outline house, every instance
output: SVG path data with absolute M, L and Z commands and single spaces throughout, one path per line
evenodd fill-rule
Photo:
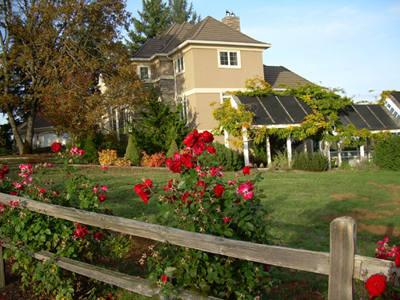
M 65 145 L 69 142 L 69 136 L 66 134 L 59 134 L 55 131 L 54 127 L 50 125 L 47 121 L 39 116 L 36 116 L 33 126 L 34 128 L 34 134 L 32 144 L 32 148 L 40 148 L 49 147 L 55 142 L 60 142 Z M 18 126 L 18 130 L 20 133 L 23 140 L 25 140 L 27 121 Z
M 181 24 L 174 24 L 157 38 L 147 40 L 144 45 L 135 52 L 132 58 L 132 63 L 140 78 L 148 84 L 153 84 L 159 89 L 162 101 L 174 104 L 182 103 L 184 108 L 183 115 L 188 119 L 188 126 L 200 130 L 212 130 L 217 124 L 212 115 L 211 103 L 222 103 L 223 99 L 229 97 L 225 92 L 230 91 L 244 90 L 245 80 L 256 77 L 265 78 L 275 89 L 283 89 L 278 84 L 283 83 L 297 86 L 297 82 L 304 83 L 310 82 L 280 65 L 276 67 L 263 65 L 262 52 L 272 46 L 270 44 L 256 40 L 240 32 L 240 17 L 228 15 L 221 22 L 209 16 L 196 25 L 185 22 Z M 219 142 L 224 142 L 224 138 L 219 137 Z

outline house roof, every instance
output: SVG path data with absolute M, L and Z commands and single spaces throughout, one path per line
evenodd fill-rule
M 291 86 L 297 87 L 298 83 L 303 84 L 301 85 L 307 84 L 311 84 L 311 82 L 288 69 L 282 66 L 268 66 L 264 65 L 264 80 L 270 84 L 273 89 L 283 88 L 278 85 L 285 84 Z
M 53 128 L 47 121 L 39 116 L 36 116 L 34 121 L 33 126 L 35 130 Z M 18 130 L 23 133 L 26 132 L 27 122 L 24 122 L 18 126 Z
M 270 127 L 278 127 L 297 126 L 303 122 L 305 117 L 313 113 L 312 109 L 303 101 L 293 96 L 279 95 L 269 95 L 265 97 L 253 97 L 238 95 L 233 96 L 237 102 L 245 104 L 248 110 L 255 113 L 252 125 L 258 125 Z M 385 106 L 375 104 L 376 105 L 353 105 L 344 109 L 339 112 L 339 123 L 344 126 L 352 123 L 357 129 L 361 129 L 365 128 L 372 131 L 400 130 L 400 121 L 395 118 Z
M 394 91 L 396 92 L 393 92 L 389 94 L 389 98 L 400 108 L 400 92 L 398 91 Z
M 266 48 L 270 46 L 269 44 L 261 42 L 250 37 L 209 16 L 194 26 L 186 21 L 181 24 L 175 23 L 157 38 L 147 40 L 133 55 L 132 59 L 149 59 L 156 54 L 167 54 L 169 53 L 185 42 L 217 42 L 234 43 L 257 44 Z

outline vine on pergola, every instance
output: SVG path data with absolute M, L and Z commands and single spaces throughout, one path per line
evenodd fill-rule
M 233 107 L 229 99 L 224 100 L 224 102 L 214 109 L 212 113 L 215 120 L 219 122 L 213 133 L 219 135 L 223 134 L 224 130 L 235 138 L 230 140 L 238 147 L 243 145 L 243 134 L 251 135 L 253 141 L 258 144 L 263 141 L 265 136 L 276 134 L 281 138 L 285 138 L 289 135 L 301 141 L 313 137 L 317 137 L 321 140 L 330 143 L 336 143 L 340 141 L 349 146 L 355 146 L 364 145 L 369 137 L 381 140 L 387 137 L 390 132 L 383 132 L 374 134 L 366 129 L 361 129 L 357 130 L 353 124 L 350 124 L 345 127 L 338 123 L 340 110 L 348 106 L 353 105 L 352 99 L 345 96 L 340 95 L 344 90 L 326 88 L 313 84 L 308 84 L 302 85 L 298 83 L 298 87 L 293 87 L 285 85 L 286 90 L 282 92 L 273 90 L 269 84 L 260 78 L 247 79 L 245 85 L 246 91 L 239 91 L 229 92 L 233 95 L 238 95 L 264 97 L 271 95 L 292 95 L 305 102 L 313 111 L 313 113 L 305 117 L 300 126 L 291 126 L 284 128 L 267 128 L 267 126 L 260 126 L 256 127 L 252 125 L 255 114 L 250 111 L 250 107 L 240 103 L 237 108 Z M 211 106 L 216 105 L 213 102 Z

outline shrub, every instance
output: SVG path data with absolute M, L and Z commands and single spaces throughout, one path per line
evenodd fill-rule
M 222 166 L 225 171 L 235 171 L 243 168 L 244 164 L 244 160 L 243 155 L 239 154 L 238 151 L 228 148 L 224 145 L 218 142 L 214 142 L 213 145 L 216 151 L 215 155 L 209 155 L 204 157 L 200 162 L 202 166 Z
M 100 165 L 111 165 L 118 159 L 116 150 L 108 149 L 107 150 L 103 150 L 100 152 L 98 152 Z
M 164 165 L 165 164 L 166 158 L 165 154 L 161 152 L 160 153 L 156 153 L 150 156 L 145 153 L 147 152 L 143 152 L 143 156 L 141 161 L 141 165 L 143 166 L 150 167 L 160 167 Z
M 272 162 L 268 165 L 269 168 L 273 170 L 289 170 L 290 168 L 286 152 L 278 152 L 273 158 Z
M 99 156 L 97 151 L 96 146 L 91 137 L 88 137 L 85 142 L 84 145 L 84 151 L 85 153 L 83 157 L 83 161 L 86 163 L 99 163 Z
M 213 139 L 212 135 L 206 131 L 200 134 L 196 130 L 185 139 L 185 145 L 190 149 L 182 154 L 176 153 L 173 159 L 168 158 L 166 164 L 172 172 L 180 174 L 180 179 L 172 179 L 157 193 L 152 181 L 147 179 L 135 186 L 134 190 L 145 203 L 150 205 L 155 204 L 160 205 L 161 213 L 157 215 L 160 224 L 190 231 L 263 244 L 268 244 L 268 227 L 266 221 L 267 213 L 262 204 L 255 183 L 262 180 L 261 174 L 254 176 L 250 175 L 251 169 L 245 166 L 233 181 L 224 180 L 220 167 L 204 168 L 200 162 L 205 161 L 204 156 L 216 156 L 215 151 L 210 144 Z M 267 267 L 258 263 L 208 253 L 198 250 L 163 243 L 158 247 L 152 247 L 148 256 L 144 255 L 139 261 L 142 265 L 146 259 L 149 265 L 151 287 L 160 286 L 163 298 L 167 298 L 171 293 L 177 295 L 177 289 L 188 289 L 199 294 L 202 299 L 210 296 L 227 299 L 258 299 L 269 294 L 272 281 Z
M 176 140 L 173 140 L 166 155 L 167 158 L 170 158 L 174 156 L 174 153 L 179 152 L 179 149 L 175 141 Z
M 297 170 L 301 170 L 315 172 L 320 172 L 328 170 L 329 166 L 329 159 L 319 152 L 315 152 L 311 154 L 310 154 L 306 152 L 302 152 L 300 153 L 296 153 L 293 155 L 292 168 Z
M 400 136 L 392 136 L 376 144 L 374 154 L 374 161 L 376 165 L 383 169 L 396 171 L 400 171 Z
M 126 149 L 125 158 L 129 159 L 134 166 L 139 166 L 140 164 L 140 155 L 135 141 L 133 136 L 131 135 L 129 135 L 129 137 L 128 144 Z
M 119 166 L 131 166 L 132 164 L 132 163 L 128 158 L 124 157 L 125 158 L 118 158 L 118 159 L 114 161 L 114 165 Z

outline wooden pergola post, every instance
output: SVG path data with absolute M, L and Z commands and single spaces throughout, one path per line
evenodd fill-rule
M 342 163 L 342 155 L 341 151 L 342 152 L 340 143 L 337 143 L 337 157 L 338 167 L 340 167 Z
M 270 142 L 269 136 L 267 133 L 266 138 L 266 148 L 267 162 L 268 166 L 272 161 L 271 155 L 271 151 Z
M 291 139 L 291 135 L 288 135 L 287 138 L 287 149 L 288 161 L 289 167 L 291 167 L 292 155 L 292 150 Z
M 250 162 L 249 159 L 249 149 L 248 140 L 247 129 L 243 127 L 243 146 L 244 160 L 245 166 L 248 166 Z

